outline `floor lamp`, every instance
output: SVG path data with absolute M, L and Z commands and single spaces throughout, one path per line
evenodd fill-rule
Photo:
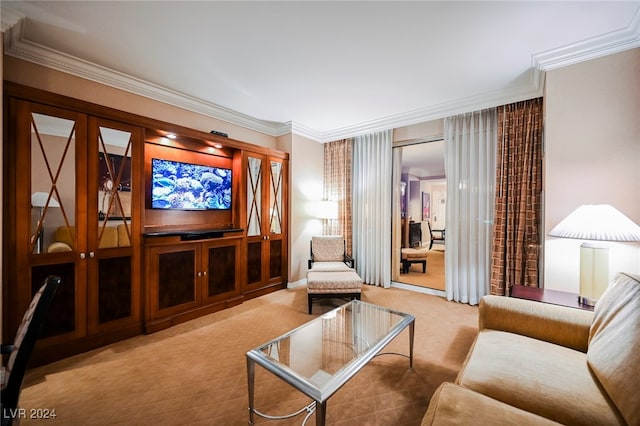
M 580 281 L 579 302 L 593 307 L 597 300 L 607 288 L 609 280 L 609 249 L 607 245 L 600 243 L 606 241 L 629 242 L 640 241 L 640 227 L 619 211 L 610 205 L 583 205 L 571 213 L 549 232 L 550 236 L 594 241 L 596 242 L 584 242 L 580 249 Z
M 34 192 L 31 196 L 31 206 L 39 208 L 39 213 L 40 231 L 37 237 L 36 253 L 43 253 L 44 249 L 44 220 L 43 216 L 44 214 L 44 210 L 47 205 L 47 200 L 49 200 L 48 206 L 51 207 L 60 207 L 60 205 L 56 199 L 52 197 L 49 199 L 49 193 L 43 192 Z

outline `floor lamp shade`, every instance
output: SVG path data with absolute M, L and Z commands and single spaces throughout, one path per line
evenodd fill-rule
M 338 219 L 338 203 L 335 201 L 330 201 L 324 200 L 319 202 L 317 207 L 316 216 L 321 219 Z
M 620 241 L 625 242 L 640 241 L 640 227 L 619 211 L 610 205 L 583 205 L 571 213 L 549 232 L 550 236 L 585 240 L 606 241 Z M 609 271 L 609 250 L 606 245 L 595 243 L 582 243 L 580 250 L 580 292 L 579 299 L 581 303 L 593 306 L 597 300 L 607 288 Z

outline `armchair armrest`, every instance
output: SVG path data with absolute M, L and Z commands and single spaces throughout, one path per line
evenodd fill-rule
M 582 352 L 587 352 L 590 327 L 594 316 L 594 312 L 522 299 L 488 295 L 482 298 L 479 307 L 479 330 L 491 329 L 515 333 L 578 350 Z
M 350 256 L 346 254 L 345 253 L 343 260 L 344 263 L 351 268 L 355 268 L 355 260 Z

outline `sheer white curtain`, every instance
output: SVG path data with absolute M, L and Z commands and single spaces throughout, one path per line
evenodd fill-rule
M 391 252 L 391 197 L 392 175 L 392 131 L 388 130 L 354 137 L 353 155 L 353 248 L 357 271 L 365 283 L 386 287 L 390 287 L 390 267 L 389 256 Z
M 476 305 L 482 296 L 490 292 L 490 270 L 495 188 L 497 129 L 497 116 L 495 108 L 446 118 L 444 123 L 445 145 L 445 167 L 447 179 L 447 204 L 446 208 L 447 222 L 445 265 L 447 296 L 449 300 Z

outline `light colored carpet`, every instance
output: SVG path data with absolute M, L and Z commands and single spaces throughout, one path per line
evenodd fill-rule
M 398 282 L 439 290 L 445 291 L 445 287 L 444 250 L 442 246 L 434 245 L 433 249 L 428 252 L 427 261 L 426 273 L 422 273 L 422 264 L 412 264 L 407 274 L 400 274 Z
M 47 423 L 70 425 L 246 425 L 248 421 L 247 400 L 246 352 L 332 308 L 331 304 L 340 302 L 328 300 L 314 306 L 314 316 L 306 313 L 306 287 L 279 291 L 151 335 L 138 336 L 100 349 L 30 370 L 25 380 L 20 405 L 27 410 L 35 408 L 55 409 L 57 417 Z M 402 290 L 364 286 L 363 300 L 416 315 L 414 370 L 409 370 L 407 358 L 389 355 L 376 358 L 328 400 L 327 425 L 419 425 L 432 393 L 441 382 L 454 380 L 477 333 L 477 307 L 447 301 L 439 297 Z M 257 365 L 256 370 L 256 408 L 270 414 L 283 414 L 297 410 L 309 402 L 306 397 Z M 408 334 L 407 330 L 388 346 L 388 350 L 407 353 Z M 293 419 L 277 422 L 258 418 L 256 424 L 300 425 L 302 416 Z M 42 423 L 28 418 L 22 424 Z M 316 424 L 313 416 L 307 424 Z

